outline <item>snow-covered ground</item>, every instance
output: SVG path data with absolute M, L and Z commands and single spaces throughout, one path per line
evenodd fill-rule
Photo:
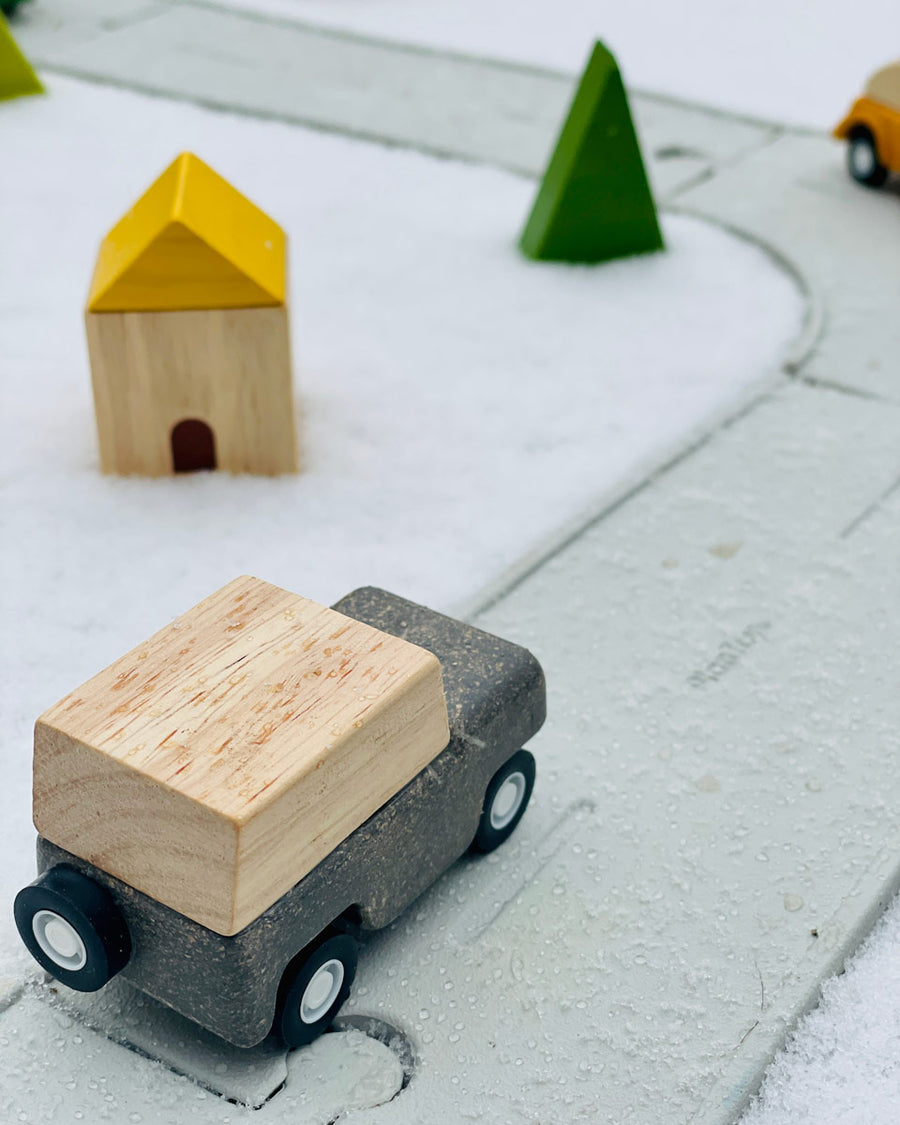
M 803 1020 L 799 1030 L 769 1068 L 759 1097 L 742 1119 L 741 1125 L 796 1125 L 804 1121 L 820 1125 L 894 1125 L 900 1118 L 900 955 L 900 899 L 896 900 L 876 925 L 873 932 L 848 965 L 844 974 L 827 982 L 820 1005 Z
M 637 88 L 676 96 L 778 121 L 829 129 L 838 121 L 871 72 L 900 53 L 900 7 L 895 0 L 863 0 L 849 7 L 845 0 L 759 0 L 753 4 L 729 0 L 683 0 L 679 4 L 647 0 L 557 0 L 550 6 L 543 0 L 220 0 L 219 5 L 302 19 L 319 24 L 432 47 L 438 47 L 576 72 L 582 67 L 591 40 L 601 38 L 616 54 L 628 82 Z
M 717 229 L 682 217 L 665 222 L 669 253 L 594 269 L 530 264 L 514 248 L 534 185 L 503 174 L 55 78 L 48 96 L 2 106 L 4 177 L 0 184 L 2 413 L 7 430 L 2 450 L 4 634 L 2 760 L 6 811 L 0 831 L 0 901 L 31 877 L 30 726 L 38 712 L 141 638 L 236 574 L 249 571 L 325 602 L 369 581 L 442 608 L 470 596 L 529 547 L 779 363 L 802 321 L 802 301 L 793 284 L 761 251 Z M 182 148 L 194 149 L 284 224 L 291 239 L 293 331 L 305 470 L 299 477 L 271 480 L 207 475 L 160 481 L 106 478 L 99 473 L 81 311 L 99 237 Z M 24 964 L 8 916 L 0 913 L 0 962 Z
M 519 259 L 514 243 L 534 186 L 503 174 L 51 78 L 51 97 L 0 105 L 3 174 L 0 185 L 0 412 L 7 427 L 0 460 L 4 634 L 0 763 L 4 774 L 0 903 L 31 877 L 30 729 L 34 716 L 68 689 L 223 581 L 247 570 L 327 602 L 360 582 L 375 582 L 443 608 L 466 598 L 589 501 L 665 449 L 777 363 L 800 326 L 802 303 L 792 284 L 761 252 L 721 231 L 680 217 L 665 221 L 669 254 L 593 269 L 535 266 Z M 301 477 L 272 481 L 205 476 L 168 481 L 113 480 L 98 473 L 81 310 L 99 237 L 182 147 L 195 150 L 283 223 L 291 236 L 294 346 L 305 461 Z M 744 1125 L 887 1125 L 900 1117 L 900 1031 L 899 910 L 896 904 L 772 1070 Z M 572 39 L 536 36 L 537 5 L 522 4 L 519 25 L 507 14 L 509 50 L 488 16 L 431 41 L 576 68 L 587 27 L 584 2 L 559 6 Z M 345 1 L 326 12 L 379 34 L 428 39 L 416 30 L 426 5 Z M 671 92 L 731 105 L 722 70 L 703 72 L 699 45 L 669 37 L 671 75 L 710 91 L 671 88 Z M 28 963 L 6 913 L 0 910 L 0 973 L 20 974 Z M 817 7 L 823 44 L 816 64 L 837 54 L 837 7 Z M 327 5 L 309 0 L 240 0 L 319 18 Z M 879 61 L 883 34 L 846 44 L 848 59 Z M 823 85 L 811 64 L 792 75 L 814 104 Z M 722 43 L 726 24 L 713 16 L 703 24 L 703 44 Z M 781 86 L 777 104 L 741 107 L 784 118 L 793 116 Z M 737 35 L 762 14 L 727 7 Z M 855 9 L 859 25 L 874 26 L 875 0 Z M 777 73 L 778 51 L 769 38 L 764 75 Z M 622 25 L 637 44 L 640 4 Z M 637 53 L 628 78 L 640 86 L 664 88 L 636 72 Z M 900 20 L 884 6 L 881 29 Z

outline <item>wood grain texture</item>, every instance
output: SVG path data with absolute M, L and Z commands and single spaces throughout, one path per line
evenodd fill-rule
M 171 436 L 174 426 L 186 419 L 198 419 L 209 425 L 214 433 L 217 467 L 228 472 L 273 475 L 297 471 L 298 464 L 287 307 L 149 312 L 85 313 L 102 471 L 109 473 L 160 476 L 174 473 Z
M 220 934 L 234 934 L 263 912 L 447 746 L 449 731 L 439 663 L 428 651 L 259 580 L 245 577 L 229 584 L 50 708 L 35 724 L 34 821 L 42 836 Z

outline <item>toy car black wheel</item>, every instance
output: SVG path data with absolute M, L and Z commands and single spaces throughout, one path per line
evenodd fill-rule
M 505 841 L 515 830 L 529 802 L 535 781 L 536 769 L 535 759 L 531 753 L 524 749 L 518 751 L 499 769 L 490 782 L 486 791 L 479 825 L 471 850 L 485 853 L 492 851 Z
M 353 938 L 345 934 L 336 934 L 309 947 L 292 962 L 282 978 L 279 1006 L 275 1029 L 289 1047 L 299 1047 L 312 1042 L 328 1028 L 349 994 L 357 966 L 357 948 Z
M 876 143 L 872 134 L 867 128 L 857 128 L 850 135 L 847 153 L 848 169 L 853 179 L 866 186 L 879 187 L 885 183 L 889 171 L 880 161 Z
M 59 865 L 44 872 L 39 878 L 19 892 L 14 903 L 14 918 L 23 942 L 41 966 L 69 988 L 84 992 L 97 991 L 123 968 L 130 958 L 131 946 L 127 926 L 117 906 L 107 891 L 87 876 L 67 865 Z

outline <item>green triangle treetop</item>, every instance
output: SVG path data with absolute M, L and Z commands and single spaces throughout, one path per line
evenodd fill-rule
M 0 101 L 24 95 L 42 93 L 43 88 L 37 76 L 14 40 L 3 15 L 0 15 Z
M 614 56 L 597 41 L 580 82 L 520 240 L 521 251 L 529 258 L 586 263 L 596 262 L 663 249 L 663 241 L 623 83 Z

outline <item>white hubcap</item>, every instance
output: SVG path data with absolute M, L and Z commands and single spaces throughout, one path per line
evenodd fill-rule
M 501 830 L 508 826 L 515 817 L 522 805 L 525 796 L 527 785 L 525 777 L 520 771 L 516 771 L 507 777 L 497 791 L 492 802 L 490 814 L 490 822 L 492 829 Z
M 345 971 L 342 962 L 336 958 L 332 958 L 323 964 L 315 973 L 305 988 L 300 1005 L 300 1019 L 307 1024 L 314 1024 L 324 1017 L 333 1004 L 339 993 L 344 979 Z
M 852 148 L 852 157 L 854 169 L 861 175 L 869 175 L 874 170 L 875 162 L 874 155 L 870 146 L 866 143 L 861 141 L 855 143 Z
M 33 916 L 32 927 L 35 938 L 43 952 L 57 965 L 65 970 L 76 971 L 81 969 L 87 964 L 87 953 L 85 945 L 77 930 L 63 917 L 51 910 L 40 910 Z

